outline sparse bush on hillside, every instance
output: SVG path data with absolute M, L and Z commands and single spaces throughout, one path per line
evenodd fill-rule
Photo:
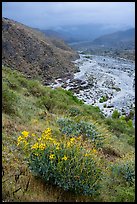
M 81 114 L 81 111 L 76 107 L 71 107 L 69 110 L 70 117 L 71 116 L 77 116 Z
M 107 101 L 108 100 L 108 96 L 102 96 L 102 98 L 100 98 L 99 102 L 102 103 Z
M 114 196 L 110 196 L 110 200 L 112 200 L 112 202 L 135 202 L 135 188 L 131 186 L 130 186 L 127 188 L 123 187 L 118 185 L 115 190 L 115 194 L 112 195 Z
M 34 96 L 38 97 L 42 96 L 46 94 L 46 92 L 41 85 L 39 81 L 35 80 L 30 80 L 28 84 L 27 83 L 27 88 L 30 93 Z
M 121 133 L 127 134 L 130 138 L 130 136 L 133 137 L 134 137 L 135 131 L 134 127 L 132 125 L 132 128 L 129 124 L 128 125 L 126 121 L 120 118 L 114 118 L 116 119 L 110 118 L 106 118 L 106 124 L 108 124 L 109 129 L 112 131 L 119 137 Z
M 39 97 L 37 101 L 37 105 L 40 107 L 46 107 L 47 110 L 51 112 L 54 112 L 56 110 L 65 111 L 69 109 L 69 105 L 70 106 L 73 104 L 82 104 L 82 102 L 75 96 L 69 91 L 64 90 L 60 88 L 54 90 L 50 89 L 48 90 L 46 86 L 47 92 L 46 90 L 44 95 Z
M 11 114 L 16 114 L 17 112 L 16 105 L 17 107 L 18 98 L 15 92 L 9 89 L 10 88 L 6 85 L 3 85 L 2 94 L 2 110 L 6 113 L 10 115 Z
M 112 114 L 112 118 L 115 118 L 113 119 L 118 118 L 120 117 L 120 112 L 119 114 L 118 110 L 115 109 Z
M 76 103 L 80 105 L 84 104 L 84 102 L 76 97 L 77 96 L 74 96 L 73 92 L 72 92 L 68 90 L 63 90 L 65 94 L 66 93 L 69 97 L 70 96 L 72 100 L 76 102 Z
M 131 186 L 134 185 L 135 181 L 135 167 L 133 162 L 128 162 L 124 163 L 116 163 L 111 166 L 112 176 L 117 180 L 118 180 L 122 179 L 125 184 L 127 183 Z

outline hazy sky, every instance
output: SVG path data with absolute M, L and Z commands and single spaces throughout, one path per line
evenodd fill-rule
M 88 23 L 97 23 L 120 28 L 126 26 L 135 27 L 135 2 L 2 2 L 2 16 L 15 20 L 24 24 L 32 27 L 46 29 L 51 28 L 55 26 L 70 25 L 76 25 Z

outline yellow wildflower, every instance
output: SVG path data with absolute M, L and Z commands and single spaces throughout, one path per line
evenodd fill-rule
M 17 141 L 17 145 L 18 147 L 20 143 L 24 138 L 22 136 L 19 136 Z
M 71 138 L 70 141 L 72 144 L 75 140 L 75 138 Z
M 55 140 L 51 137 L 48 137 L 48 140 L 53 141 Z
M 56 148 L 56 150 L 59 150 L 60 149 L 58 145 Z
M 46 139 L 46 136 L 43 132 L 42 135 L 42 139 Z
M 67 161 L 65 160 L 69 159 L 64 155 L 65 156 L 61 159 L 63 160 Z
M 67 147 L 70 147 L 71 145 L 71 143 L 69 142 L 67 142 Z
M 51 130 L 52 129 L 48 128 L 43 132 L 45 135 L 49 135 L 47 134 L 51 135 Z
M 91 150 L 94 152 L 92 153 L 97 153 L 97 150 L 95 149 Z
M 38 153 L 34 153 L 34 155 L 38 156 Z
M 86 153 L 85 156 L 86 157 L 90 156 L 90 154 Z
M 28 137 L 29 133 L 30 132 L 24 131 L 22 133 L 24 137 Z
M 50 159 L 54 159 L 55 157 L 54 153 L 53 155 L 52 153 L 49 157 Z
M 55 140 L 53 141 L 54 145 L 59 146 L 61 144 Z
M 32 135 L 32 136 L 36 136 L 33 132 Z
M 46 147 L 46 145 L 42 143 L 39 145 L 39 149 L 44 150 Z
M 44 139 L 49 140 L 47 139 L 52 140 L 53 140 L 51 136 L 51 129 L 50 131 L 48 130 L 49 131 L 45 130 L 42 134 L 42 139 Z
M 21 136 L 18 137 L 18 141 L 19 143 L 22 139 L 23 141 L 23 137 Z
M 39 145 L 40 144 L 36 143 L 30 148 L 33 149 L 38 149 L 39 147 Z

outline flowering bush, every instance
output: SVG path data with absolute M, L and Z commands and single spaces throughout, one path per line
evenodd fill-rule
M 81 136 L 75 138 L 73 137 L 69 138 L 64 135 L 63 137 L 57 140 L 53 135 L 50 128 L 49 128 L 44 131 L 40 137 L 36 136 L 25 131 L 22 132 L 22 136 L 18 136 L 18 146 L 21 145 L 27 149 L 29 153 L 28 162 L 30 168 L 34 175 L 38 176 L 47 182 L 57 185 L 65 190 L 73 191 L 77 194 L 80 194 L 92 196 L 96 195 L 98 192 L 98 188 L 100 187 L 99 183 L 101 174 L 100 169 L 98 165 L 99 156 L 98 158 L 98 151 L 94 147 L 86 148 L 86 143 L 83 143 L 83 140 Z M 33 136 L 33 141 L 32 139 Z

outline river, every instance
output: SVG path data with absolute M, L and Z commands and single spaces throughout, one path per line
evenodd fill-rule
M 91 104 L 95 106 L 99 106 L 103 113 L 107 116 L 111 115 L 114 109 L 116 109 L 120 112 L 124 112 L 128 113 L 135 105 L 135 65 L 134 61 L 124 59 L 120 58 L 115 59 L 110 57 L 105 56 L 87 55 L 80 54 L 80 58 L 74 62 L 79 68 L 79 72 L 74 74 L 74 80 L 68 79 L 65 81 L 60 79 L 55 81 L 57 82 L 51 86 L 56 87 L 61 86 L 68 90 L 73 90 L 74 93 L 78 98 L 83 100 L 87 104 Z M 104 98 L 104 100 L 101 99 Z

